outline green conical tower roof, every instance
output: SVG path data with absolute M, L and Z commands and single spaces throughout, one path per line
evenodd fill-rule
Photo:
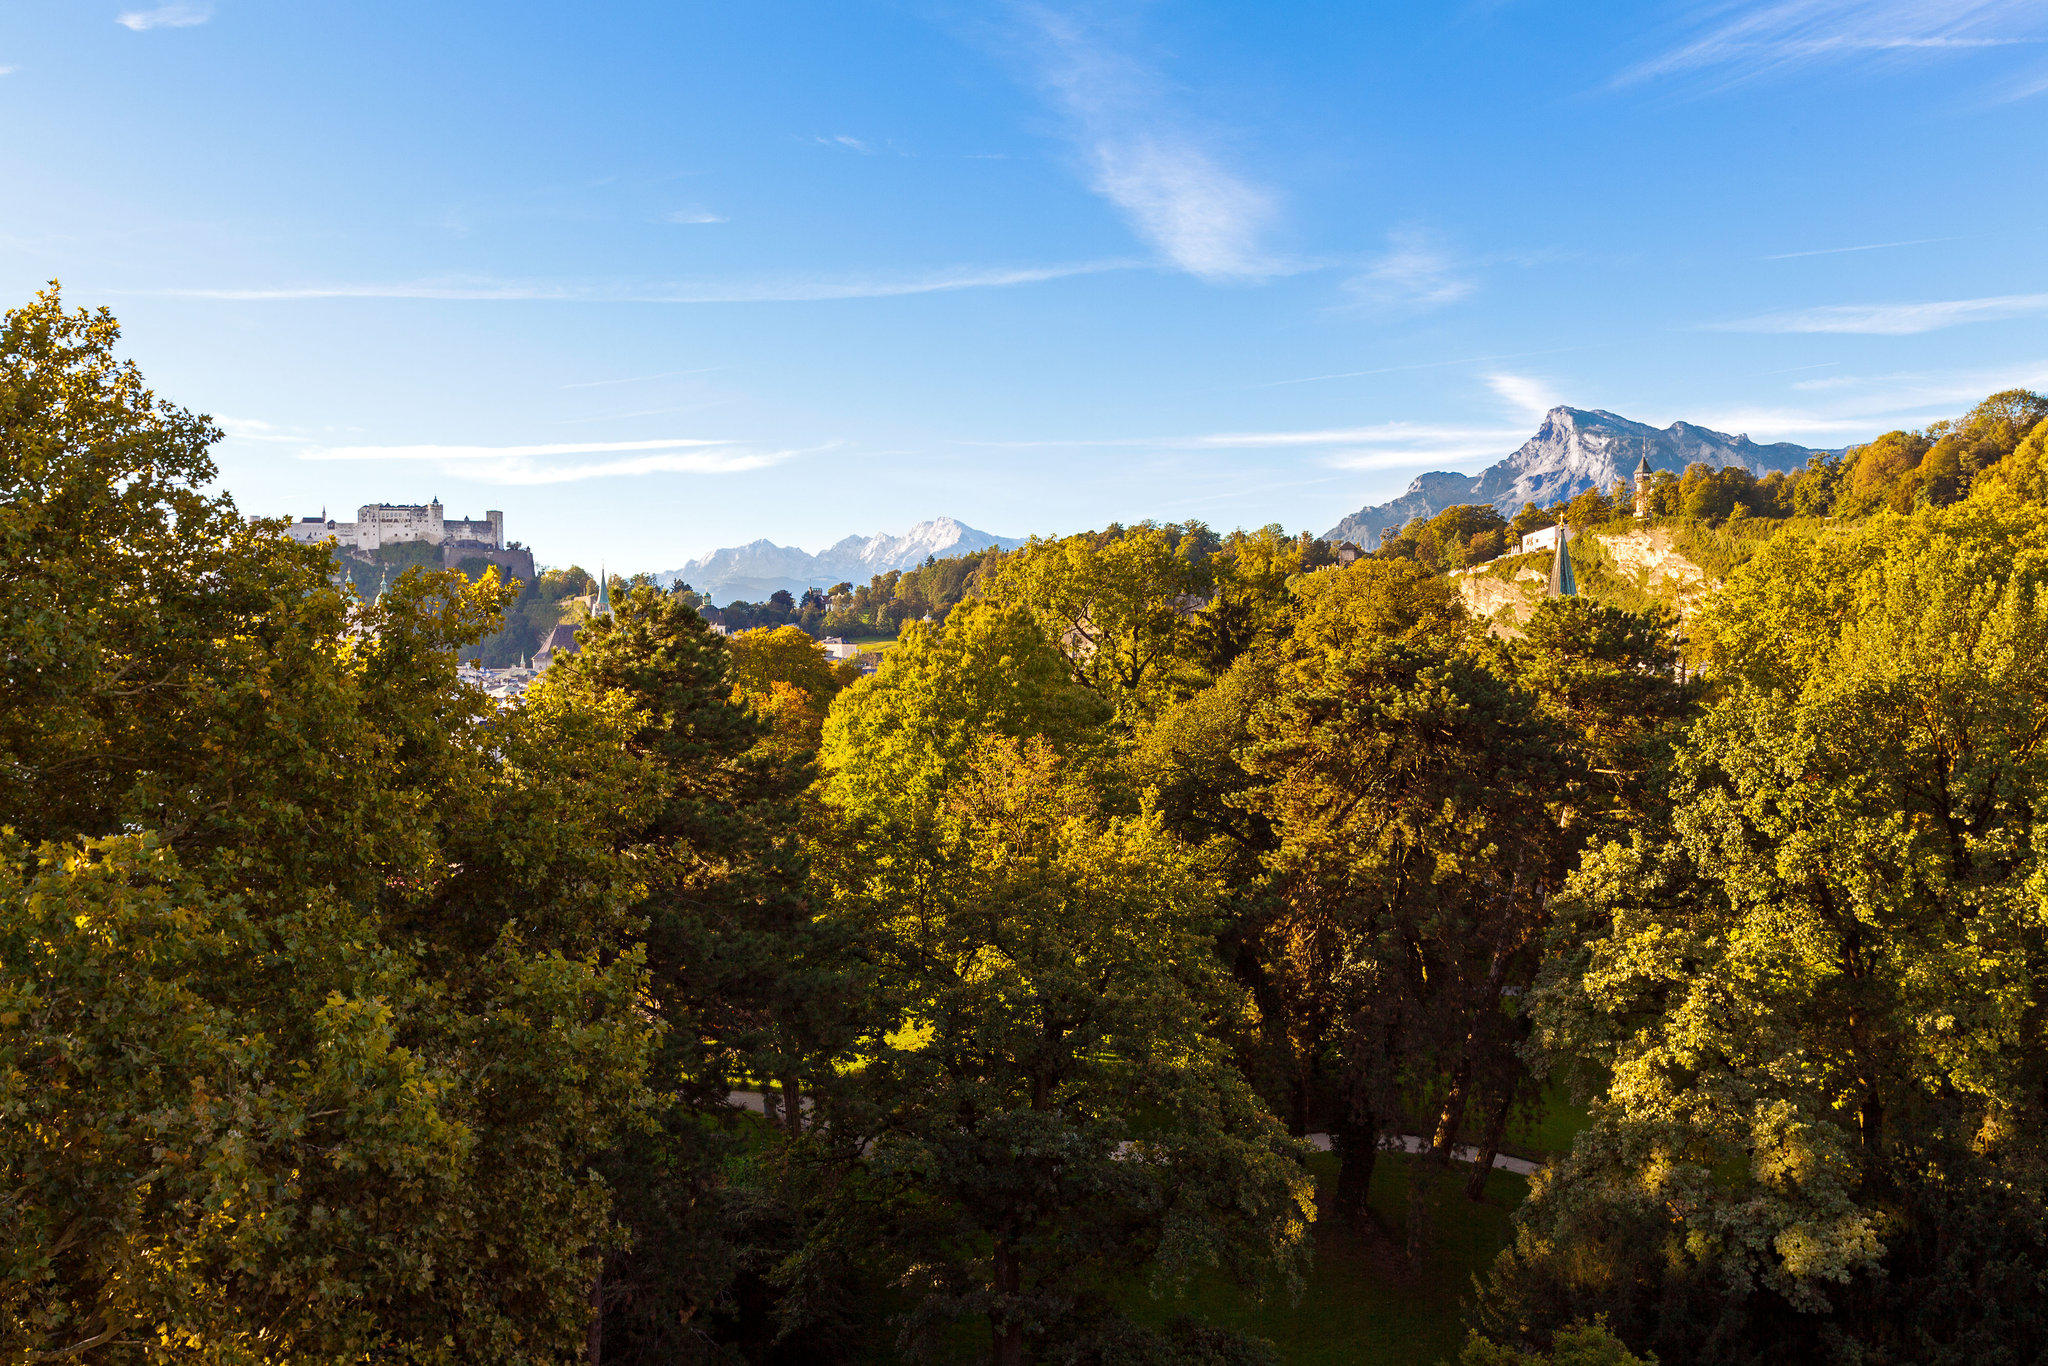
M 598 596 L 593 615 L 600 616 L 611 616 L 613 611 L 609 594 L 608 576 L 601 561 Z
M 1577 596 L 1578 592 L 1575 575 L 1568 550 L 1568 529 L 1560 526 L 1548 586 L 1548 595 L 1554 597 Z

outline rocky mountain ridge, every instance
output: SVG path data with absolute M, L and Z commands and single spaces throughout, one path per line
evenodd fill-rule
M 1731 435 L 1682 421 L 1662 430 L 1609 412 L 1560 406 L 1547 413 L 1536 434 L 1512 454 L 1474 475 L 1439 470 L 1419 476 L 1399 498 L 1360 509 L 1326 532 L 1322 539 L 1350 541 L 1366 549 L 1377 548 L 1383 531 L 1461 504 L 1488 503 L 1510 517 L 1528 502 L 1544 505 L 1595 487 L 1608 487 L 1631 478 L 1639 460 L 1647 455 L 1652 469 L 1678 472 L 1697 462 L 1720 468 L 1738 464 L 1755 474 L 1800 468 L 1819 451 L 1790 443 L 1757 444 L 1746 435 Z
M 903 534 L 851 535 L 815 554 L 762 539 L 742 546 L 721 548 L 654 577 L 665 586 L 681 580 L 720 605 L 736 600 L 763 601 L 780 588 L 799 596 L 809 587 L 827 589 L 842 581 L 864 584 L 875 575 L 914 568 L 928 560 L 949 558 L 992 547 L 1012 549 L 1024 543 L 1019 539 L 998 536 L 970 527 L 950 516 L 918 523 Z

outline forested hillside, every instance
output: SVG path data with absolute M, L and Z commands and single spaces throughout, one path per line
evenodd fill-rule
M 1523 514 L 1581 525 L 1591 591 L 1480 617 L 1463 588 L 1518 529 L 1490 509 L 1452 508 L 1356 560 L 1314 537 L 1149 524 L 1033 541 L 787 607 L 899 633 L 879 673 L 852 681 L 795 628 L 713 634 L 690 593 L 632 585 L 516 706 L 498 708 L 455 678 L 457 653 L 563 609 L 582 577 L 522 588 L 416 567 L 369 602 L 326 559 L 211 493 L 213 424 L 149 393 L 105 313 L 65 312 L 53 289 L 0 327 L 0 1357 L 210 1363 L 1301 1362 L 2024 1363 L 2048 1356 L 2048 869 L 2034 840 L 2048 783 L 2048 401 L 2018 392 L 1777 478 L 1689 472 L 1658 484 L 1647 529 L 1612 491 Z M 1618 550 L 1632 535 L 1698 571 L 1681 594 Z

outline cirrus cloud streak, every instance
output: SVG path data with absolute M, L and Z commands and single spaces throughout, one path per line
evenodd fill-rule
M 1964 324 L 2033 316 L 2048 313 L 2048 292 L 1911 303 L 1836 305 L 1772 313 L 1711 325 L 1712 330 L 1759 333 L 1806 334 L 1848 334 L 1894 336 L 1914 335 Z
M 160 28 L 174 28 L 191 27 L 206 23 L 214 16 L 211 4 L 171 3 L 153 9 L 126 11 L 117 16 L 116 22 L 132 31 L 139 32 Z
M 738 474 L 769 468 L 801 453 L 794 450 L 763 450 L 728 441 L 696 438 L 670 438 L 621 442 L 541 443 L 509 445 L 428 444 L 309 447 L 298 452 L 298 459 L 310 461 L 408 461 L 422 463 L 449 475 L 490 483 L 531 486 L 578 482 L 592 479 L 667 474 L 710 475 Z
M 957 267 L 904 276 L 813 277 L 731 282 L 694 282 L 643 284 L 477 278 L 469 277 L 376 283 L 321 283 L 300 285 L 178 288 L 126 292 L 161 297 L 244 302 L 368 299 L 484 302 L 539 302 L 690 305 L 806 302 L 897 297 L 975 289 L 1013 287 L 1080 276 L 1143 268 L 1145 263 L 1127 258 L 1018 267 Z

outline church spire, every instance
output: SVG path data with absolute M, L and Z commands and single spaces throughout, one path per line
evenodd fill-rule
M 1547 592 L 1550 597 L 1577 597 L 1578 591 L 1575 575 L 1568 550 L 1569 527 L 1560 524 Z
M 608 575 L 601 560 L 601 567 L 599 579 L 599 591 L 593 616 L 613 616 L 613 611 L 609 591 Z

